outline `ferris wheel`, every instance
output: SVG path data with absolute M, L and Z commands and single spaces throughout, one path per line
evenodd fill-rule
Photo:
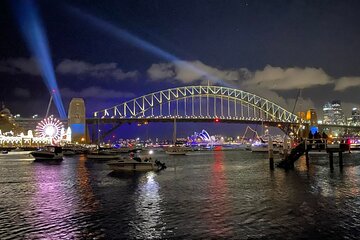
M 63 128 L 63 124 L 57 119 L 51 116 L 49 117 L 44 119 L 40 122 L 38 124 L 35 131 L 37 136 L 42 137 L 46 137 L 51 138 L 56 140 L 61 138 L 61 129 Z

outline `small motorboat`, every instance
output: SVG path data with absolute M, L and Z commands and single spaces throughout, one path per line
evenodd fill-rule
M 266 142 L 254 142 L 251 146 L 250 150 L 252 151 L 250 152 L 258 152 L 267 153 L 269 150 L 268 143 Z M 279 149 L 277 145 L 275 144 L 273 144 L 273 151 L 274 153 L 278 153 L 279 151 Z
M 143 160 L 139 157 L 134 157 L 132 158 L 123 158 L 115 162 L 107 163 L 110 168 L 110 169 L 116 172 L 124 172 L 135 171 L 142 172 L 151 171 L 162 170 L 166 168 L 166 167 L 165 163 L 161 163 L 160 161 L 156 160 L 154 161 L 150 158 L 144 158 Z
M 45 147 L 36 151 L 30 152 L 30 153 L 37 161 L 50 160 L 63 160 L 63 157 L 62 148 L 58 146 L 45 146 Z
M 165 149 L 166 154 L 171 155 L 186 155 L 187 153 L 187 152 L 191 151 L 191 149 L 187 147 L 183 146 L 178 146 L 174 145 L 176 146 L 170 146 L 166 148 Z
M 103 160 L 112 159 L 118 159 L 120 158 L 120 154 L 110 150 L 95 150 L 97 151 L 92 151 L 90 152 L 86 155 L 88 159 L 105 159 Z
M 8 152 L 9 155 L 29 155 L 32 151 L 25 150 L 21 148 L 16 148 Z

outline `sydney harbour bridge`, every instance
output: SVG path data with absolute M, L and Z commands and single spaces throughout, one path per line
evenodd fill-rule
M 94 117 L 86 120 L 87 124 L 112 124 L 113 126 L 109 131 L 103 133 L 104 136 L 112 131 L 122 124 L 134 122 L 142 123 L 155 122 L 170 122 L 175 120 L 178 122 L 213 122 L 232 123 L 255 124 L 264 124 L 268 126 L 278 127 L 286 133 L 292 133 L 296 135 L 302 134 L 308 130 L 311 123 L 309 120 L 302 119 L 297 115 L 269 100 L 255 94 L 237 89 L 219 86 L 183 86 L 159 91 L 138 97 L 109 108 L 94 112 Z M 320 130 L 327 128 L 344 128 L 346 131 L 350 129 L 360 131 L 360 126 L 336 125 L 327 125 L 322 124 L 318 125 Z
M 87 128 L 93 129 L 92 133 L 97 132 L 95 128 L 99 129 L 104 125 L 111 125 L 110 129 L 102 132 L 101 140 L 124 123 L 172 122 L 175 118 L 177 122 L 213 122 L 232 123 L 255 124 L 264 124 L 268 126 L 278 127 L 287 133 L 299 134 L 300 130 L 305 129 L 309 129 L 310 121 L 301 118 L 292 112 L 265 98 L 242 90 L 227 87 L 217 86 L 184 86 L 182 87 L 172 88 L 155 92 L 132 99 L 114 106 L 94 112 L 92 117 L 85 119 Z M 360 126 L 338 125 L 333 125 L 329 126 L 320 124 L 318 129 L 329 128 L 339 128 L 360 130 Z
M 302 123 L 307 124 L 297 116 L 271 101 L 251 93 L 236 89 L 218 86 L 185 86 L 160 91 L 141 96 L 112 107 L 95 112 L 93 119 L 87 119 L 87 124 L 114 124 L 113 130 L 123 123 L 138 122 L 169 122 L 175 119 L 179 122 L 214 122 L 256 124 L 266 124 L 269 126 L 276 126 L 283 129 L 288 128 L 294 130 L 299 127 Z

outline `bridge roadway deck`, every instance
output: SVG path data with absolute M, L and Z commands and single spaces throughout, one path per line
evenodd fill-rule
M 139 122 L 137 123 L 154 122 L 173 122 L 175 118 L 132 118 L 128 119 L 122 118 L 87 118 L 86 121 L 87 124 L 115 124 L 132 123 Z M 219 123 L 231 123 L 254 124 L 263 124 L 268 126 L 281 127 L 288 125 L 295 126 L 301 125 L 299 123 L 283 122 L 276 121 L 272 121 L 264 120 L 265 121 L 257 120 L 233 119 L 219 118 Z M 185 118 L 176 118 L 176 122 L 215 122 L 215 118 Z M 330 128 L 340 128 L 351 129 L 360 131 L 360 126 L 340 125 L 318 124 L 319 129 Z M 302 125 L 306 125 L 309 123 L 302 123 Z
M 175 120 L 170 117 L 168 118 L 132 118 L 128 119 L 114 118 L 86 118 L 86 124 L 117 124 L 130 123 L 161 122 L 172 122 Z M 293 126 L 297 126 L 301 123 L 278 122 L 276 121 L 267 121 L 244 119 L 233 119 L 219 118 L 219 123 L 231 123 L 254 124 L 263 124 L 268 126 L 281 127 L 279 128 L 289 125 Z M 43 119 L 39 118 L 34 119 L 32 118 L 20 118 L 18 119 L 14 119 L 19 125 L 25 127 L 25 125 L 29 129 L 34 129 L 35 125 Z M 178 122 L 215 122 L 215 118 L 182 118 L 184 117 L 175 119 Z M 355 130 L 360 131 L 360 126 L 338 125 L 318 124 L 319 129 L 330 128 L 342 128 Z M 67 119 L 62 119 L 61 122 L 66 125 Z
M 288 125 L 296 126 L 300 124 L 300 123 L 281 122 L 269 121 L 254 120 L 234 119 L 218 118 L 220 121 L 216 122 L 214 118 L 176 118 L 176 122 L 203 122 L 224 123 L 231 123 L 254 124 L 263 124 L 267 126 L 282 127 Z M 85 120 L 87 124 L 113 124 L 136 123 L 140 123 L 161 122 L 173 122 L 175 118 L 134 118 L 130 119 L 120 118 L 89 118 Z

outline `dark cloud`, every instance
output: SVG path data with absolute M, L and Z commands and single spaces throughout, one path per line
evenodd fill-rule
M 147 73 L 151 80 L 158 81 L 166 79 L 175 79 L 183 83 L 191 83 L 198 80 L 207 80 L 206 74 L 229 83 L 240 83 L 243 87 L 255 86 L 275 90 L 287 90 L 311 88 L 311 87 L 331 84 L 334 82 L 330 76 L 321 69 L 308 67 L 304 68 L 295 67 L 289 68 L 273 67 L 268 65 L 263 69 L 252 72 L 248 69 L 244 68 L 234 69 L 221 69 L 207 65 L 199 61 L 186 62 L 186 64 L 182 61 L 176 61 L 172 63 L 166 63 L 152 64 Z M 198 69 L 201 71 L 195 71 L 187 66 L 192 65 L 194 69 Z M 204 71 L 206 75 L 202 74 Z
M 14 94 L 16 97 L 25 98 L 29 98 L 31 96 L 30 91 L 30 90 L 22 88 L 15 88 L 14 90 Z
M 35 59 L 33 58 L 9 58 L 0 62 L 0 72 L 12 74 L 25 74 L 36 75 L 34 76 L 40 75 L 40 72 Z
M 94 77 L 92 78 L 107 79 L 123 80 L 130 79 L 136 79 L 139 75 L 139 71 L 132 71 L 126 72 L 119 68 L 117 63 L 112 62 L 110 63 L 106 63 L 92 64 L 87 62 L 75 60 L 65 59 L 57 65 L 56 70 L 58 73 L 66 75 L 87 76 Z
M 353 87 L 355 87 L 359 88 L 360 86 L 360 77 L 341 77 L 341 78 L 337 80 L 335 86 L 334 90 L 339 91 L 343 91 Z
M 101 87 L 89 87 L 78 91 L 67 88 L 61 89 L 62 96 L 66 98 L 80 97 L 87 98 L 108 99 L 114 98 L 112 99 L 121 98 L 126 98 L 135 97 L 135 94 L 128 92 L 124 92 L 111 89 L 105 89 Z

